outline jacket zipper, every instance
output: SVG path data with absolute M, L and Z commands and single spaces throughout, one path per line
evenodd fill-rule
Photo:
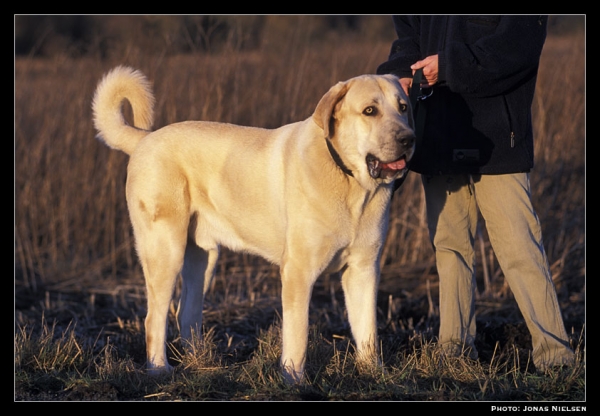
M 503 96 L 503 100 L 507 116 L 509 126 L 510 134 L 510 147 L 513 148 L 515 147 L 515 134 L 513 129 L 511 116 L 510 113 L 508 104 L 505 96 Z

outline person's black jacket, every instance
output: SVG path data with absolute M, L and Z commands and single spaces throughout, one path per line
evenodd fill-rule
M 425 129 L 415 157 L 410 165 L 411 170 L 424 174 L 470 173 L 497 174 L 528 172 L 533 166 L 533 137 L 531 111 L 540 57 L 546 36 L 547 16 L 457 16 L 432 15 L 428 16 L 399 16 L 393 18 L 398 39 L 393 43 L 388 61 L 377 67 L 377 74 L 393 73 L 399 77 L 413 77 L 410 65 L 430 55 L 439 54 L 439 78 L 431 96 L 418 104 L 425 106 L 426 115 Z

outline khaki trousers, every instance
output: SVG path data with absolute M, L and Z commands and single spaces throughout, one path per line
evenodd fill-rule
M 532 337 L 534 364 L 538 370 L 545 370 L 554 365 L 574 363 L 574 353 L 569 347 L 568 340 L 543 245 L 540 224 L 531 202 L 529 177 L 528 173 L 500 175 L 447 175 L 422 177 L 426 200 L 428 227 L 436 255 L 436 263 L 440 281 L 440 317 L 439 346 L 458 355 L 464 348 L 474 359 L 478 356 L 473 342 L 476 334 L 475 313 L 475 256 L 474 247 L 478 208 L 484 220 L 492 247 Z

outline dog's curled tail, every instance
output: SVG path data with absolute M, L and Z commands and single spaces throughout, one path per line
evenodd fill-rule
M 129 155 L 133 152 L 139 141 L 149 133 L 153 123 L 153 113 L 154 99 L 150 82 L 141 72 L 130 67 L 118 66 L 106 74 L 97 86 L 93 99 L 92 106 L 95 127 L 98 131 L 98 137 L 106 143 L 109 147 L 120 150 Z M 133 126 L 128 125 L 123 116 L 122 105 L 124 100 L 128 100 L 133 110 Z

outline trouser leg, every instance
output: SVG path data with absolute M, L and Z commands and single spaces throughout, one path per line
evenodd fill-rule
M 504 175 L 482 175 L 474 176 L 473 184 L 479 209 L 485 221 L 491 244 L 506 279 L 514 295 L 532 337 L 534 363 L 538 369 L 544 369 L 553 365 L 570 364 L 574 361 L 574 353 L 569 347 L 566 333 L 543 244 L 540 223 L 531 202 L 530 195 L 529 175 L 525 173 Z
M 478 356 L 474 344 L 476 327 L 475 318 L 475 293 L 476 287 L 474 241 L 477 223 L 477 209 L 474 196 L 470 187 L 468 175 L 443 175 L 441 176 L 423 176 L 423 183 L 426 200 L 428 225 L 430 236 L 436 255 L 436 264 L 439 277 L 439 295 L 440 317 L 439 344 L 448 354 L 458 355 L 466 348 L 474 359 Z

